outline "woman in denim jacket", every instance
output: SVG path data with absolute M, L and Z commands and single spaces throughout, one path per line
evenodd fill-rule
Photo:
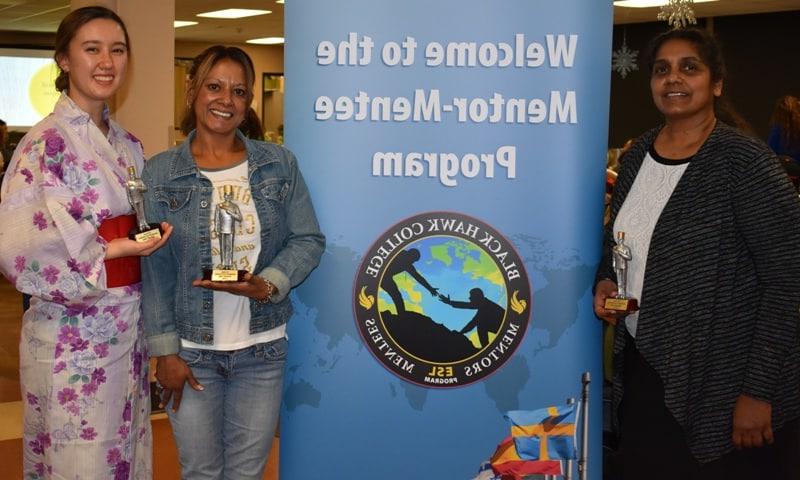
M 317 266 L 325 245 L 305 183 L 293 154 L 281 146 L 248 139 L 239 131 L 253 96 L 254 68 L 246 53 L 235 47 L 212 46 L 197 57 L 191 69 L 187 92 L 187 108 L 182 128 L 189 136 L 184 143 L 147 161 L 142 177 L 147 187 L 147 218 L 166 220 L 175 226 L 170 244 L 142 264 L 145 328 L 151 355 L 157 357 L 157 378 L 162 388 L 162 406 L 171 405 L 167 410 L 178 447 L 183 479 L 261 479 L 271 444 L 281 400 L 283 369 L 287 346 L 285 325 L 293 310 L 287 294 Z M 224 199 L 224 191 L 238 207 L 241 220 L 234 223 L 234 269 L 245 270 L 243 280 L 230 282 L 201 280 L 204 271 L 219 267 L 221 258 L 214 217 Z

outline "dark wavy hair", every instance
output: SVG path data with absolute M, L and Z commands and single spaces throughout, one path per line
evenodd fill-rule
M 253 99 L 253 88 L 255 80 L 255 73 L 253 63 L 249 55 L 240 48 L 231 46 L 217 45 L 210 47 L 194 58 L 193 63 L 190 69 L 186 95 L 186 106 L 180 127 L 182 132 L 187 135 L 195 129 L 197 120 L 194 110 L 194 104 L 201 86 L 214 66 L 224 59 L 228 59 L 241 65 L 245 73 L 248 94 L 246 102 L 248 106 Z M 248 114 L 243 122 L 249 125 Z
M 128 53 L 130 56 L 131 46 L 127 29 L 121 18 L 113 11 L 105 7 L 99 6 L 89 6 L 77 9 L 71 12 L 63 18 L 57 30 L 54 49 L 54 59 L 59 70 L 59 74 L 55 81 L 56 90 L 60 92 L 68 91 L 69 87 L 69 74 L 62 69 L 59 63 L 59 59 L 68 56 L 69 47 L 70 43 L 82 26 L 91 21 L 97 19 L 106 19 L 114 21 L 122 28 Z
M 264 129 L 256 111 L 251 107 L 249 107 L 244 120 L 239 128 L 247 138 L 264 141 Z

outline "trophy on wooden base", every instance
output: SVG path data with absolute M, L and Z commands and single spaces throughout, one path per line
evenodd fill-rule
M 617 296 L 606 298 L 604 306 L 605 310 L 613 310 L 619 313 L 631 313 L 639 309 L 637 300 L 633 298 L 629 298 L 627 292 L 627 283 L 628 263 L 632 258 L 632 254 L 630 248 L 624 243 L 625 233 L 621 231 L 617 233 L 616 245 L 612 249 L 613 266 L 617 277 Z
M 215 207 L 214 218 L 214 226 L 218 236 L 220 249 L 221 263 L 221 268 L 203 269 L 203 280 L 209 280 L 217 282 L 239 282 L 244 281 L 244 277 L 247 271 L 238 269 L 234 266 L 233 258 L 236 224 L 243 220 L 240 208 L 232 199 L 233 195 L 233 189 L 231 185 L 225 185 L 223 189 L 223 201 Z
M 148 223 L 145 214 L 143 193 L 147 191 L 147 187 L 137 175 L 136 170 L 134 166 L 128 166 L 128 178 L 125 185 L 128 200 L 135 213 L 137 224 L 129 233 L 128 238 L 140 242 L 146 242 L 153 238 L 160 239 L 163 233 L 161 226 L 157 223 Z

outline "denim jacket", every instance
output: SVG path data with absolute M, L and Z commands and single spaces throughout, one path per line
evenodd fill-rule
M 201 277 L 203 268 L 212 268 L 210 230 L 213 187 L 211 181 L 200 173 L 191 153 L 194 131 L 182 145 L 161 153 L 146 162 L 141 178 L 148 188 L 145 195 L 146 213 L 148 222 L 167 221 L 173 226 L 173 232 L 165 246 L 146 257 L 142 257 L 143 311 L 145 330 L 151 355 L 158 356 L 176 353 L 180 350 L 180 339 L 202 344 L 212 344 L 214 339 L 213 322 L 213 291 L 192 286 L 192 281 Z M 250 188 L 259 217 L 261 249 L 253 272 L 274 284 L 279 291 L 266 304 L 250 299 L 250 333 L 259 333 L 286 323 L 293 310 L 287 294 L 291 288 L 299 284 L 318 265 L 326 241 L 320 230 L 308 190 L 292 153 L 281 146 L 247 139 L 237 130 L 237 136 L 246 146 Z

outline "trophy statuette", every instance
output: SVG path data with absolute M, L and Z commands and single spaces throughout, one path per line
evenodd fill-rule
M 225 185 L 223 189 L 223 201 L 215 207 L 214 218 L 214 225 L 219 241 L 221 264 L 220 268 L 208 269 L 203 270 L 203 280 L 209 280 L 217 282 L 239 282 L 244 281 L 244 277 L 247 271 L 238 269 L 234 266 L 233 258 L 236 224 L 243 219 L 239 206 L 232 200 L 234 188 L 230 185 Z
M 128 238 L 140 242 L 146 242 L 153 238 L 160 239 L 163 233 L 160 224 L 154 223 L 148 223 L 145 215 L 144 202 L 144 193 L 147 189 L 146 185 L 142 182 L 141 178 L 137 177 L 135 166 L 129 166 L 127 170 L 128 172 L 128 178 L 125 185 L 128 200 L 135 213 L 137 224 L 129 233 Z
M 628 263 L 632 258 L 632 254 L 630 248 L 624 243 L 625 233 L 621 231 L 617 233 L 616 245 L 612 249 L 612 259 L 613 265 L 617 278 L 617 296 L 606 298 L 604 305 L 605 310 L 612 310 L 618 313 L 628 314 L 638 310 L 638 300 L 628 297 L 627 288 L 627 283 Z

